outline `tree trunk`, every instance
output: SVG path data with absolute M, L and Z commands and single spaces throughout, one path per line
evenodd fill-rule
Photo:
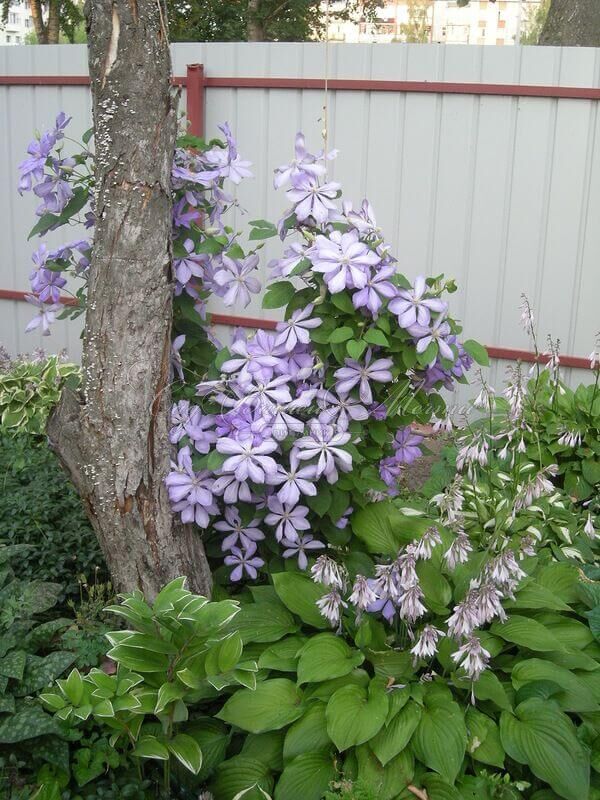
M 41 0 L 31 0 L 30 7 L 33 24 L 38 44 L 48 44 L 48 36 L 47 29 L 44 23 L 43 18 L 42 5 Z
M 59 40 L 60 24 L 60 0 L 49 0 L 48 5 L 47 39 L 47 44 L 58 44 Z
M 247 37 L 248 41 L 265 41 L 265 31 L 262 21 L 259 16 L 261 0 L 248 0 L 247 17 Z
M 171 198 L 170 179 L 176 132 L 176 99 L 170 87 L 171 70 L 164 0 L 88 0 L 86 11 L 89 35 L 89 61 L 95 134 L 96 230 L 90 274 L 83 351 L 83 384 L 80 396 L 66 390 L 48 428 L 50 441 L 82 497 L 104 553 L 117 590 L 140 589 L 152 597 L 165 582 L 186 574 L 191 589 L 209 595 L 211 579 L 199 531 L 180 525 L 171 511 L 164 479 L 170 467 L 168 430 L 171 401 L 171 332 L 173 287 L 171 271 Z
M 596 47 L 600 46 L 600 0 L 552 0 L 546 20 L 539 39 L 539 45 L 577 46 L 585 46 Z

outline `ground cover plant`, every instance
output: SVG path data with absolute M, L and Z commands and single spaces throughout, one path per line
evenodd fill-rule
M 423 439 L 412 424 L 433 422 L 438 429 L 452 428 L 442 392 L 465 380 L 473 361 L 486 365 L 486 350 L 472 340 L 462 341 L 460 324 L 450 316 L 447 298 L 455 285 L 441 276 L 410 281 L 400 274 L 368 201 L 354 208 L 326 173 L 334 153 L 310 153 L 299 133 L 292 162 L 275 170 L 275 184 L 292 204 L 278 222 L 251 220 L 250 250 L 222 216 L 236 201 L 226 186 L 250 175 L 226 124 L 223 141 L 182 138 L 173 164 L 175 312 L 173 352 L 172 469 L 165 479 L 174 512 L 203 535 L 214 570 L 214 604 L 189 594 L 181 581 L 169 585 L 154 603 L 135 593 L 118 608 L 130 628 L 108 634 L 117 673 L 76 671 L 40 698 L 74 739 L 66 770 L 38 775 L 39 791 L 73 796 L 127 783 L 149 797 L 206 792 L 218 800 L 369 798 L 578 800 L 600 796 L 596 774 L 600 708 L 598 619 L 596 473 L 597 429 L 568 442 L 562 427 L 596 418 L 597 386 L 567 394 L 558 382 L 556 353 L 533 377 L 533 390 L 514 377 L 501 401 L 484 381 L 474 404 L 481 420 L 469 419 L 457 445 L 454 468 L 433 497 L 406 497 L 399 479 L 422 452 Z M 66 117 L 60 114 L 55 127 L 31 144 L 20 186 L 42 198 L 34 235 L 80 220 L 93 232 L 91 132 L 74 156 L 64 156 Z M 39 310 L 31 325 L 48 329 L 54 315 L 84 313 L 91 237 L 50 251 L 42 243 L 34 255 L 31 302 Z M 281 238 L 284 255 L 273 260 L 264 306 L 284 310 L 276 332 L 236 333 L 227 347 L 213 341 L 205 305 L 213 293 L 229 305 L 246 305 L 261 288 L 254 276 L 263 240 Z M 68 278 L 80 280 L 75 306 L 60 306 Z

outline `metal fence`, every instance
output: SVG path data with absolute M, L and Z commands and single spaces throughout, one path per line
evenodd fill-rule
M 528 339 L 518 325 L 520 294 L 525 291 L 536 310 L 538 337 L 558 336 L 572 380 L 587 379 L 584 370 L 600 321 L 600 137 L 597 133 L 600 92 L 600 50 L 585 48 L 494 47 L 418 45 L 343 45 L 330 46 L 328 76 L 329 142 L 341 152 L 330 168 L 331 178 L 343 182 L 345 195 L 357 202 L 368 195 L 403 270 L 409 276 L 444 273 L 456 279 L 460 290 L 452 298 L 452 313 L 463 321 L 466 335 L 486 344 L 495 360 L 490 379 L 498 380 L 508 358 L 530 358 Z M 243 231 L 246 219 L 276 219 L 287 205 L 284 195 L 272 190 L 272 169 L 290 159 L 295 131 L 303 129 L 311 146 L 321 147 L 326 57 L 324 44 L 238 44 L 180 44 L 173 46 L 174 82 L 182 86 L 182 107 L 195 131 L 213 135 L 219 122 L 229 120 L 244 156 L 252 160 L 256 178 L 241 185 L 237 196 L 248 216 L 236 215 L 235 226 Z M 34 199 L 16 194 L 17 168 L 33 131 L 49 125 L 59 109 L 73 116 L 75 133 L 83 132 L 91 122 L 85 46 L 0 47 L 0 341 L 12 351 L 30 350 L 39 343 L 35 335 L 22 333 L 31 312 L 24 302 L 32 245 L 26 237 L 33 218 Z M 248 309 L 227 310 L 214 304 L 220 323 L 268 324 L 277 312 L 263 311 L 258 297 Z M 71 323 L 57 323 L 54 338 L 43 342 L 55 349 L 65 346 L 74 357 L 79 353 L 78 329 Z M 266 264 L 279 245 L 270 240 L 261 267 L 263 283 L 267 277 Z

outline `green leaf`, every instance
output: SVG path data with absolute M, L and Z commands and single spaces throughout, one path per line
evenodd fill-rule
M 349 327 L 343 326 L 333 330 L 328 338 L 331 343 L 341 343 L 351 339 L 353 335 L 353 330 Z
M 468 738 L 467 750 L 475 760 L 500 768 L 504 768 L 504 750 L 502 746 L 498 727 L 492 719 L 471 705 L 467 710 L 466 719 Z
M 489 357 L 485 347 L 474 340 L 468 340 L 462 343 L 464 348 L 471 357 L 481 366 L 489 366 Z
M 409 747 L 384 766 L 381 765 L 366 743 L 356 748 L 356 755 L 358 771 L 358 780 L 372 792 L 372 796 L 378 800 L 394 800 L 407 797 L 414 798 L 413 794 L 406 795 L 405 789 L 413 780 L 415 769 L 414 758 Z
M 428 773 L 421 778 L 423 784 L 427 791 L 427 796 L 428 800 L 466 800 L 456 788 L 446 782 L 439 776 L 433 773 Z M 480 795 L 478 800 L 489 800 L 484 795 Z
M 404 518 L 400 511 L 390 502 L 380 502 L 369 504 L 355 513 L 351 518 L 350 522 L 353 532 L 365 545 L 369 552 L 395 557 L 404 542 L 399 533 L 399 528 Z
M 298 664 L 298 684 L 316 682 L 344 676 L 364 662 L 363 654 L 352 648 L 341 638 L 332 633 L 322 633 L 311 637 L 300 652 L 300 656 Z
M 66 680 L 58 680 L 57 682 L 62 692 L 72 705 L 77 706 L 80 704 L 83 697 L 84 689 L 83 679 L 77 669 L 73 669 Z
M 283 759 L 287 762 L 304 753 L 320 751 L 330 745 L 331 741 L 327 732 L 326 704 L 322 702 L 311 703 L 301 718 L 291 725 L 286 734 L 283 749 Z
M 524 616 L 510 615 L 504 623 L 496 622 L 490 627 L 491 633 L 500 637 L 506 641 L 511 642 L 527 649 L 542 652 L 558 651 L 564 649 L 563 645 L 549 629 L 535 620 Z
M 467 732 L 462 713 L 456 704 L 452 703 L 447 705 L 424 709 L 421 719 L 412 739 L 412 747 L 416 757 L 428 767 L 441 775 L 448 783 L 453 784 L 461 768 L 466 750 L 467 738 Z
M 249 734 L 245 737 L 241 753 L 245 757 L 254 758 L 260 761 L 272 770 L 280 773 L 283 769 L 283 752 L 284 732 L 280 730 L 256 734 Z
M 227 726 L 218 720 L 208 717 L 203 717 L 186 724 L 185 730 L 187 735 L 191 736 L 198 744 L 202 753 L 202 767 L 200 775 L 204 777 L 211 773 L 218 765 L 224 761 L 231 736 Z
M 590 459 L 582 461 L 582 470 L 583 476 L 587 482 L 593 485 L 600 483 L 600 460 L 594 459 L 595 460 Z
M 55 718 L 44 712 L 40 705 L 25 706 L 15 714 L 4 718 L 0 723 L 0 744 L 13 744 L 49 734 L 57 734 L 60 730 Z
M 259 683 L 255 690 L 245 689 L 239 690 L 229 698 L 221 710 L 216 716 L 226 722 L 247 731 L 255 733 L 279 729 L 298 719 L 303 714 L 302 694 L 292 681 L 282 678 L 275 678 Z
M 306 497 L 305 500 L 310 509 L 314 511 L 318 516 L 322 517 L 330 510 L 332 499 L 332 493 L 328 486 L 320 486 L 316 495 Z
M 154 713 L 159 714 L 165 711 L 165 710 L 170 704 L 183 698 L 186 692 L 186 688 L 179 683 L 168 681 L 161 685 L 158 692 Z
M 306 641 L 306 637 L 296 636 L 290 636 L 272 645 L 268 648 L 259 656 L 258 665 L 260 669 L 269 669 L 286 672 L 296 672 L 299 652 Z
M 363 337 L 365 341 L 372 345 L 380 346 L 385 347 L 389 347 L 389 341 L 386 335 L 382 331 L 375 328 L 372 328 L 367 331 Z
M 546 588 L 535 581 L 530 581 L 522 588 L 516 591 L 514 601 L 508 601 L 504 604 L 506 608 L 517 608 L 571 611 L 570 607 L 554 594 L 551 589 Z
M 296 289 L 292 283 L 288 281 L 278 281 L 268 287 L 263 299 L 263 308 L 270 309 L 279 308 L 288 304 L 296 292 Z
M 388 698 L 380 684 L 374 679 L 367 690 L 355 685 L 346 686 L 336 691 L 329 700 L 326 711 L 327 729 L 329 736 L 339 751 L 343 751 L 352 746 L 367 742 L 377 734 L 385 722 L 388 711 Z
M 600 707 L 591 694 L 586 684 L 569 670 L 546 660 L 534 658 L 521 661 L 514 666 L 512 672 L 512 683 L 517 690 L 526 683 L 537 681 L 548 681 L 558 684 L 563 691 L 553 697 L 563 710 L 573 712 L 591 712 L 600 710 Z
M 337 771 L 332 756 L 326 753 L 308 752 L 298 756 L 285 767 L 277 783 L 275 794 L 275 800 L 320 800 L 328 788 L 330 783 L 336 777 Z
M 231 800 L 242 795 L 241 800 L 265 800 L 264 792 L 270 793 L 273 783 L 269 768 L 259 760 L 242 756 L 236 756 L 220 764 L 210 787 L 212 794 L 219 800 Z
M 13 650 L 7 654 L 4 658 L 0 659 L 0 676 L 20 680 L 23 676 L 27 655 L 24 650 Z
M 278 596 L 288 609 L 298 616 L 304 622 L 316 628 L 323 629 L 330 625 L 320 613 L 316 603 L 327 591 L 326 587 L 297 572 L 273 573 L 272 578 Z
M 355 360 L 359 360 L 367 348 L 367 343 L 363 340 L 349 340 L 346 345 L 346 350 L 349 356 Z
M 171 740 L 167 741 L 168 750 L 178 759 L 183 766 L 195 775 L 199 773 L 202 767 L 202 752 L 198 743 L 190 736 L 182 733 L 177 735 Z
M 517 762 L 527 765 L 536 776 L 550 785 L 555 792 L 567 800 L 581 800 L 588 797 L 590 776 L 590 757 L 577 738 L 575 729 L 569 718 L 546 701 L 533 698 L 519 705 L 514 715 L 508 712 L 503 712 L 500 719 L 500 734 L 503 747 L 509 756 Z
M 253 228 L 249 235 L 249 240 L 260 240 L 277 236 L 277 227 L 272 223 L 265 220 L 256 220 L 249 223 Z
M 478 680 L 473 683 L 473 692 L 476 698 L 480 700 L 490 700 L 499 708 L 503 710 L 511 710 L 512 707 L 505 689 L 495 673 L 490 670 L 486 670 L 480 676 Z
M 370 743 L 371 748 L 379 760 L 384 766 L 403 750 L 408 744 L 419 723 L 423 711 L 422 707 L 410 699 L 406 704 L 376 736 Z
M 124 644 L 119 644 L 108 651 L 107 657 L 132 670 L 145 673 L 165 672 L 169 666 L 169 658 L 167 654 Z
M 75 660 L 75 654 L 67 651 L 55 651 L 44 657 L 34 656 L 28 656 L 22 679 L 14 691 L 17 696 L 33 695 L 48 686 L 66 670 Z
M 348 293 L 344 291 L 345 292 L 339 292 L 331 295 L 331 301 L 334 306 L 345 313 L 355 316 L 356 312 L 351 299 Z
M 155 736 L 147 735 L 141 737 L 138 741 L 132 753 L 134 757 L 160 760 L 165 761 L 169 759 L 169 751 L 165 744 L 161 743 Z

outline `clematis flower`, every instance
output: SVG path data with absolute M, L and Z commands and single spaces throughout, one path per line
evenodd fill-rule
M 409 425 L 397 431 L 393 442 L 394 458 L 397 463 L 410 465 L 422 455 L 419 445 L 423 442 L 424 437 L 414 433 Z
M 264 561 L 259 557 L 255 556 L 256 550 L 256 545 L 251 542 L 251 546 L 247 547 L 245 552 L 236 547 L 232 548 L 230 554 L 224 558 L 224 563 L 228 566 L 234 567 L 230 575 L 230 580 L 236 582 L 242 579 L 244 572 L 254 581 L 257 577 L 257 570 L 264 565 Z
M 252 543 L 263 540 L 265 536 L 257 526 L 260 520 L 254 519 L 246 525 L 242 524 L 239 512 L 237 508 L 229 506 L 224 510 L 224 520 L 220 520 L 214 523 L 213 527 L 220 532 L 229 532 L 222 541 L 221 548 L 224 551 L 230 550 L 234 547 L 240 547 L 246 550 L 250 547 Z
M 306 518 L 309 510 L 306 506 L 283 504 L 275 495 L 268 498 L 267 505 L 270 513 L 265 516 L 265 522 L 270 525 L 276 527 L 275 535 L 278 542 L 285 538 L 289 541 L 295 541 L 298 537 L 298 531 L 310 529 L 310 523 Z
M 280 502 L 293 506 L 297 504 L 301 494 L 308 496 L 315 496 L 317 492 L 314 482 L 316 478 L 316 467 L 312 465 L 301 466 L 296 452 L 292 450 L 290 454 L 290 466 L 287 470 L 282 464 L 278 464 L 276 473 L 270 477 L 270 483 L 276 485 L 282 484 L 276 495 Z
M 309 425 L 310 435 L 302 437 L 296 441 L 294 446 L 297 456 L 301 460 L 317 459 L 316 468 L 316 477 L 325 476 L 329 483 L 335 483 L 338 479 L 337 466 L 346 473 L 352 469 L 352 455 L 342 448 L 350 441 L 350 434 L 346 432 L 335 433 L 332 426 L 323 425 L 314 419 Z
M 67 282 L 62 276 L 61 272 L 43 268 L 34 271 L 31 281 L 32 290 L 34 291 L 42 302 L 49 303 L 59 303 L 60 299 L 60 289 L 65 286 Z
M 354 230 L 345 233 L 335 230 L 327 236 L 321 235 L 317 236 L 314 245 L 307 253 L 313 263 L 313 271 L 322 273 L 330 293 L 338 293 L 346 289 L 361 289 L 365 287 L 371 274 L 371 267 L 379 263 L 381 258 L 364 243 L 359 240 L 358 232 Z
M 423 327 L 429 325 L 432 311 L 438 313 L 444 313 L 447 309 L 447 304 L 438 298 L 424 298 L 428 289 L 424 276 L 418 276 L 415 280 L 413 289 L 398 289 L 397 298 L 391 301 L 388 307 L 391 312 L 397 316 L 400 327 L 407 329 L 417 324 Z
M 305 139 L 304 135 L 298 131 L 295 141 L 295 158 L 289 163 L 274 170 L 274 186 L 277 190 L 286 183 L 290 181 L 295 177 L 301 175 L 306 175 L 311 178 L 316 179 L 324 175 L 326 171 L 325 165 L 318 162 L 317 156 L 311 154 L 306 150 Z
M 319 415 L 319 421 L 326 425 L 333 425 L 337 420 L 337 426 L 339 430 L 346 431 L 349 426 L 350 420 L 365 421 L 369 416 L 369 412 L 361 403 L 358 399 L 346 394 L 339 395 L 335 393 L 325 390 L 320 390 L 318 393 L 319 404 L 323 409 Z
M 329 217 L 330 212 L 336 209 L 334 201 L 340 188 L 340 183 L 330 182 L 320 186 L 315 178 L 305 173 L 301 173 L 291 177 L 292 187 L 286 192 L 286 196 L 295 204 L 294 211 L 299 222 L 303 222 L 312 217 L 319 224 L 326 222 Z
M 189 238 L 183 242 L 183 247 L 187 254 L 185 257 L 175 258 L 173 262 L 176 278 L 181 287 L 185 287 L 194 277 L 201 279 L 204 274 L 202 263 L 207 261 L 205 254 L 195 254 L 194 250 L 195 246 L 193 240 Z
M 371 363 L 372 351 L 369 347 L 366 353 L 364 366 L 354 359 L 345 359 L 345 366 L 335 371 L 334 377 L 338 379 L 336 383 L 336 391 L 340 394 L 348 394 L 355 386 L 359 385 L 359 396 L 361 401 L 366 404 L 372 404 L 373 397 L 369 381 L 384 383 L 392 380 L 390 369 L 393 365 L 392 359 L 377 359 Z
M 285 277 L 289 276 L 306 256 L 306 247 L 300 243 L 292 243 L 286 250 L 283 257 L 279 259 L 274 259 L 269 262 L 268 267 L 272 270 L 271 274 L 273 278 L 278 277 Z M 309 263 L 307 269 L 311 266 Z
M 33 140 L 28 146 L 27 151 L 30 157 L 21 162 L 18 167 L 20 175 L 18 190 L 21 195 L 25 191 L 31 191 L 33 187 L 33 181 L 41 181 L 44 176 L 44 172 L 46 161 L 56 142 L 56 134 L 47 131 L 38 139 Z
M 181 512 L 181 518 L 184 523 L 195 522 L 199 527 L 204 528 L 208 526 L 211 514 L 216 514 L 218 510 L 213 501 L 212 486 L 213 480 L 207 469 L 195 474 L 193 469 L 189 447 L 185 446 L 178 451 L 176 464 L 173 464 L 173 471 L 164 479 L 169 491 L 169 497 L 173 505 L 173 510 Z
M 369 277 L 364 287 L 352 295 L 352 301 L 355 308 L 357 309 L 365 307 L 370 311 L 374 318 L 377 318 L 378 314 L 381 309 L 385 299 L 391 299 L 397 296 L 397 288 L 387 279 L 395 273 L 395 268 L 391 266 L 380 268 L 374 275 Z
M 357 229 L 361 236 L 367 236 L 373 234 L 381 237 L 381 229 L 377 226 L 374 211 L 369 201 L 365 197 L 358 211 L 354 210 L 350 201 L 344 201 L 342 205 L 343 209 L 343 213 L 348 222 Z
M 284 559 L 288 559 L 297 556 L 299 569 L 306 570 L 308 563 L 308 559 L 306 551 L 324 549 L 325 545 L 321 542 L 313 539 L 313 535 L 307 534 L 305 535 L 299 535 L 295 541 L 291 541 L 285 538 L 282 539 L 281 544 L 286 547 L 282 554 Z
M 275 340 L 275 345 L 283 346 L 287 352 L 292 352 L 298 343 L 306 345 L 310 343 L 310 329 L 320 326 L 322 321 L 319 317 L 310 318 L 314 308 L 314 304 L 310 304 L 304 308 L 295 310 L 288 321 L 282 323 L 278 323 L 277 328 L 278 334 Z
M 275 460 L 268 455 L 277 449 L 277 443 L 273 441 L 267 441 L 255 446 L 249 441 L 240 442 L 229 438 L 218 440 L 216 447 L 218 452 L 229 455 L 221 468 L 222 473 L 233 473 L 238 481 L 242 482 L 248 479 L 260 484 L 265 483 L 267 476 L 274 474 L 277 468 Z
M 26 295 L 25 299 L 32 305 L 38 308 L 38 312 L 28 324 L 25 329 L 27 333 L 39 327 L 42 331 L 42 335 L 46 336 L 50 335 L 50 325 L 55 322 L 57 313 L 61 311 L 63 307 L 60 303 L 46 304 L 38 298 L 32 295 Z
M 249 305 L 251 299 L 250 295 L 260 292 L 260 282 L 250 274 L 257 268 L 259 258 L 256 253 L 242 260 L 235 260 L 226 255 L 222 256 L 223 269 L 216 272 L 214 276 L 215 283 L 224 289 L 223 303 L 227 306 L 232 306 L 239 302 L 245 307 Z
M 431 343 L 437 343 L 439 354 L 441 358 L 454 362 L 455 358 L 454 353 L 451 348 L 446 339 L 450 334 L 451 330 L 449 325 L 445 318 L 440 316 L 433 323 L 432 327 L 421 326 L 418 324 L 411 326 L 407 331 L 416 339 L 416 347 L 417 353 L 423 353 Z M 431 363 L 433 364 L 437 356 L 437 352 Z

